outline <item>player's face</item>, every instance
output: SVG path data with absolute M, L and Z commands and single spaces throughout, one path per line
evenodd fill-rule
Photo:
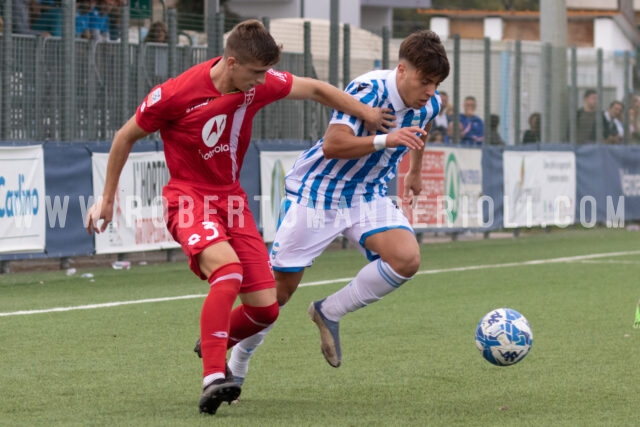
M 256 62 L 250 62 L 242 63 L 235 61 L 232 66 L 232 79 L 235 86 L 239 91 L 246 92 L 252 89 L 252 88 L 265 82 L 266 72 L 273 67 L 264 65 Z
M 398 66 L 398 79 L 397 84 L 399 93 L 406 106 L 416 109 L 422 108 L 433 97 L 440 82 L 435 76 L 427 76 L 420 72 L 413 66 L 402 61 Z

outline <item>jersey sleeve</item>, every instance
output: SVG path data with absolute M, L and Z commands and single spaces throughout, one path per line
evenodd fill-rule
M 175 103 L 171 101 L 174 96 L 174 90 L 173 79 L 168 81 L 153 88 L 138 107 L 136 111 L 136 121 L 139 126 L 147 132 L 152 133 L 158 130 L 166 123 L 176 118 L 176 112 Z
M 269 69 L 266 74 L 265 84 L 259 86 L 260 90 L 259 92 L 262 104 L 267 104 L 281 99 L 287 96 L 291 92 L 293 81 L 293 75 L 289 72 L 272 69 Z
M 344 91 L 361 102 L 372 107 L 377 107 L 379 102 L 380 97 L 379 95 L 380 85 L 377 80 L 369 81 L 361 81 L 353 80 Z M 359 118 L 338 110 L 333 110 L 331 119 L 329 124 L 343 124 L 349 126 L 353 130 L 355 135 L 361 135 L 364 128 L 364 122 Z

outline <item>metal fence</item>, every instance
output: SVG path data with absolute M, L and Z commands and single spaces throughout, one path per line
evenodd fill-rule
M 221 32 L 186 34 L 178 28 L 177 10 L 169 9 L 165 16 L 170 34 L 168 43 L 140 43 L 133 28 L 117 41 L 78 40 L 66 30 L 61 37 L 40 37 L 32 35 L 0 35 L 1 89 L 0 140 L 55 141 L 77 141 L 110 140 L 116 131 L 133 113 L 146 94 L 156 85 L 217 53 L 223 44 Z M 549 140 L 551 87 L 548 83 L 553 77 L 553 69 L 547 60 L 549 47 L 538 42 L 463 40 L 456 37 L 444 41 L 452 66 L 452 73 L 440 87 L 449 93 L 455 122 L 465 96 L 472 95 L 478 100 L 477 115 L 486 121 L 491 113 L 500 117 L 499 133 L 508 144 L 520 144 L 531 113 L 541 113 L 543 142 L 561 142 Z M 282 59 L 276 68 L 288 70 L 297 75 L 316 77 L 342 87 L 352 78 L 371 69 L 395 67 L 400 39 L 390 39 L 386 28 L 380 36 L 350 26 L 332 25 L 328 21 L 285 19 L 265 20 L 265 24 L 285 50 Z M 635 63 L 634 52 L 603 52 L 595 49 L 571 48 L 567 50 L 567 107 L 561 118 L 566 125 L 564 142 L 575 142 L 575 113 L 585 89 L 592 87 L 598 89 L 601 112 L 615 99 L 625 102 L 627 109 L 632 108 L 632 75 Z M 328 108 L 306 101 L 280 101 L 262 110 L 254 120 L 253 139 L 290 139 L 315 140 L 323 134 L 329 115 Z M 121 11 L 123 28 L 129 28 L 130 9 L 126 5 Z M 223 16 L 216 16 L 206 22 L 224 22 Z M 626 130 L 632 119 L 625 115 Z M 454 142 L 459 141 L 459 134 L 454 134 Z
M 59 37 L 40 37 L 33 35 L 12 34 L 5 40 L 6 33 L 0 35 L 1 89 L 0 141 L 79 141 L 110 140 L 122 124 L 130 117 L 146 94 L 156 85 L 209 58 L 207 45 L 179 44 L 175 9 L 168 12 L 169 28 L 173 33 L 168 43 L 149 43 L 131 42 L 128 36 L 116 41 L 109 41 Z M 267 106 L 254 119 L 253 139 L 315 139 L 320 138 L 329 116 L 328 108 L 311 102 L 287 100 Z M 317 77 L 309 56 L 303 53 L 283 52 L 282 58 L 275 68 L 287 70 L 297 75 Z M 129 13 L 126 6 L 123 13 Z

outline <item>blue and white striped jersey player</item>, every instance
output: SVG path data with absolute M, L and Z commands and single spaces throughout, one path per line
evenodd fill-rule
M 343 316 L 377 301 L 409 280 L 418 270 L 420 263 L 420 250 L 414 232 L 408 220 L 387 195 L 387 182 L 395 176 L 398 163 L 405 154 L 409 153 L 411 166 L 405 181 L 403 200 L 408 201 L 420 192 L 422 155 L 428 127 L 439 111 L 442 102 L 435 89 L 449 74 L 449 64 L 444 47 L 436 33 L 422 29 L 408 36 L 400 45 L 398 66 L 393 70 L 378 70 L 367 73 L 353 80 L 346 89 L 349 94 L 372 107 L 388 107 L 395 116 L 395 127 L 387 134 L 372 135 L 365 130 L 362 120 L 335 110 L 324 138 L 300 155 L 285 180 L 287 197 L 283 205 L 285 212 L 280 221 L 270 253 L 280 307 L 285 304 L 299 285 L 305 269 L 341 234 L 350 240 L 370 261 L 347 286 L 323 299 L 311 303 L 308 312 L 320 331 L 322 353 L 331 366 L 338 367 L 341 363 L 339 323 Z M 233 349 L 229 365 L 237 381 L 243 381 L 247 371 L 249 358 L 266 334 L 266 330 L 240 342 Z

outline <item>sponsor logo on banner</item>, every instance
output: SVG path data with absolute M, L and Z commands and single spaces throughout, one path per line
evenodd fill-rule
M 403 210 L 405 214 L 415 228 L 470 228 L 483 226 L 482 217 L 482 208 L 478 207 L 482 193 L 482 171 L 481 167 L 482 151 L 478 150 L 427 147 L 423 155 L 421 175 L 422 181 L 422 190 L 418 197 L 414 197 L 412 206 L 403 205 Z M 399 174 L 397 194 L 402 194 L 404 190 L 404 180 L 409 168 L 408 156 L 404 158 L 399 167 Z
M 46 213 L 43 151 L 42 146 L 30 146 L 26 147 L 0 147 L 0 253 L 43 252 L 45 248 L 46 232 Z
M 271 184 L 271 190 L 270 194 L 271 198 L 271 207 L 273 218 L 277 221 L 280 215 L 281 200 L 285 197 L 285 171 L 281 161 L 277 158 L 273 166 L 271 174 L 272 179 Z
M 114 214 L 112 222 L 108 225 L 105 233 L 95 234 L 95 246 L 97 254 L 143 251 L 179 247 L 168 232 L 164 219 L 164 201 L 162 195 L 162 189 L 169 179 L 169 174 L 163 152 L 144 152 L 142 153 L 131 153 L 122 171 L 114 205 Z M 92 160 L 95 198 L 102 193 L 105 181 L 108 153 L 92 153 Z
M 621 188 L 624 196 L 629 197 L 636 197 L 640 196 L 640 174 L 631 174 L 626 170 L 620 169 L 619 172 Z
M 460 173 L 455 154 L 451 153 L 448 157 L 445 169 L 445 193 L 451 200 L 451 204 L 450 209 L 447 209 L 447 214 L 450 222 L 452 223 L 456 221 L 458 214 L 460 187 Z
M 504 228 L 541 226 L 546 227 L 547 225 L 566 226 L 575 222 L 576 194 L 576 179 L 575 152 L 546 152 L 542 151 L 528 152 L 505 151 L 503 155 L 504 205 Z
M 283 200 L 285 196 L 284 183 L 285 173 L 291 169 L 301 151 L 260 151 L 260 187 L 261 191 L 260 202 L 260 220 L 262 228 L 263 239 L 267 242 L 272 242 L 275 235 L 276 228 L 278 221 Z

